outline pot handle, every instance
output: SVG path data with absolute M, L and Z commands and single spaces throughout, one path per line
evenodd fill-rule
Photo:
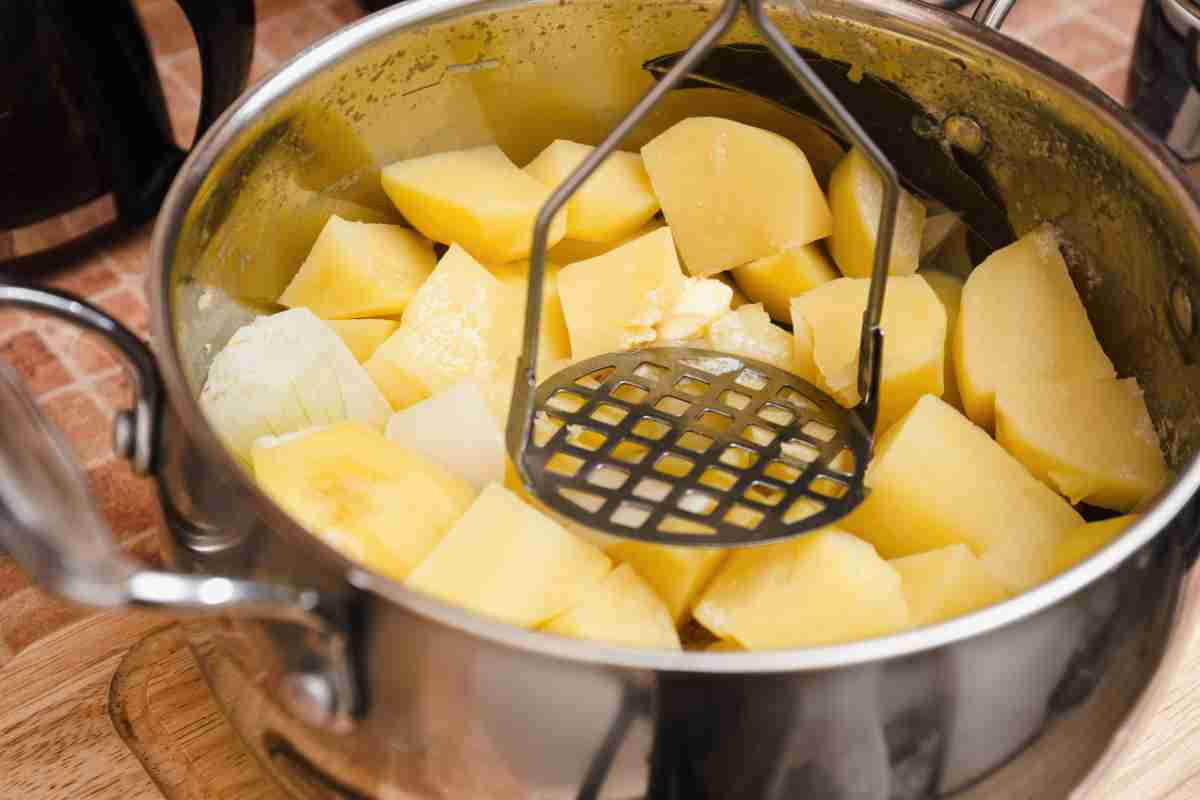
M 61 434 L 41 414 L 13 368 L 0 359 L 0 543 L 41 587 L 75 603 L 102 608 L 141 608 L 181 615 L 231 616 L 299 625 L 313 634 L 314 646 L 323 651 L 328 688 L 323 697 L 324 709 L 309 709 L 315 721 L 339 730 L 348 727 L 358 704 L 342 614 L 313 590 L 249 580 L 147 569 L 121 551 L 92 499 L 83 474 Z M 134 385 L 135 407 L 117 414 L 113 440 L 118 454 L 131 461 L 138 475 L 152 474 L 164 393 L 153 354 L 134 334 L 105 312 L 65 292 L 0 284 L 0 308 L 15 306 L 51 315 L 100 335 L 127 359 Z
M 992 30 L 999 30 L 1015 4 L 1017 0 L 982 0 L 972 13 L 972 20 Z M 945 9 L 951 9 L 958 8 L 967 4 L 964 0 L 943 0 L 939 3 L 935 0 L 918 0 L 919 3 Z

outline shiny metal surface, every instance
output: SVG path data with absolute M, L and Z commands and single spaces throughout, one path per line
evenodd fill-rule
M 319 640 L 299 625 L 233 621 L 220 646 L 255 684 L 229 711 L 247 740 L 270 761 L 285 742 L 289 761 L 324 777 L 313 786 L 338 786 L 373 797 L 740 799 L 797 798 L 1065 797 L 1091 770 L 1134 714 L 1173 639 L 1184 577 L 1196 554 L 1200 367 L 1189 360 L 1169 323 L 1172 286 L 1200 279 L 1200 208 L 1173 160 L 1085 81 L 1018 44 L 957 16 L 886 0 L 819 0 L 801 20 L 781 5 L 769 11 L 788 40 L 908 94 L 936 120 L 959 114 L 977 121 L 992 141 L 979 167 L 1019 232 L 1053 219 L 1069 244 L 1069 264 L 1103 344 L 1121 372 L 1138 376 L 1177 478 L 1124 536 L 1066 574 L 1006 603 L 941 625 L 848 645 L 759 653 L 665 653 L 606 647 L 512 628 L 448 607 L 353 566 L 291 521 L 255 487 L 220 445 L 195 401 L 209 359 L 255 304 L 290 276 L 270 255 L 295 245 L 303 221 L 349 201 L 370 206 L 379 164 L 437 150 L 494 142 L 522 162 L 555 136 L 597 142 L 650 86 L 642 64 L 686 48 L 713 16 L 714 7 L 590 2 L 524 4 L 423 0 L 378 13 L 303 53 L 232 108 L 196 147 L 169 196 L 155 233 L 152 297 L 156 346 L 172 402 L 163 412 L 157 468 L 171 529 L 167 554 L 180 571 L 312 588 L 335 613 L 361 694 L 352 729 L 337 734 L 322 727 L 323 688 L 310 681 Z M 698 87 L 674 92 L 629 141 L 635 147 L 687 114 L 722 112 L 811 141 L 816 168 L 837 157 L 822 129 L 764 100 Z M 750 42 L 751 26 L 735 21 L 729 36 Z M 284 685 L 299 699 L 285 707 Z

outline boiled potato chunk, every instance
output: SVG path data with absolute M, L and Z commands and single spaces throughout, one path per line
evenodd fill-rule
M 562 267 L 546 261 L 543 285 L 543 303 L 540 330 L 538 371 L 543 375 L 550 375 L 552 368 L 570 358 L 571 352 L 569 336 L 558 288 L 558 273 Z M 523 314 L 528 288 L 529 261 L 521 261 L 490 268 L 491 273 L 514 292 L 513 302 L 518 304 Z
M 736 310 L 742 306 L 750 304 L 749 300 L 739 288 L 729 273 L 719 273 L 714 277 L 723 282 L 730 287 L 732 294 L 730 304 L 731 308 Z
M 323 318 L 336 319 L 396 315 L 401 314 L 416 291 L 433 270 L 437 260 L 429 241 L 412 230 L 396 225 L 363 223 L 345 220 L 335 215 L 329 219 L 298 272 L 278 300 L 279 304 L 288 307 L 306 306 Z
M 398 321 L 386 319 L 351 319 L 347 320 L 327 320 L 329 325 L 343 341 L 360 363 L 365 363 L 378 348 L 399 326 Z
M 1043 581 L 1050 573 L 1054 549 L 1066 532 L 1083 523 L 1079 514 L 1063 499 L 1039 481 L 982 430 L 937 397 L 926 395 L 877 442 L 875 455 L 865 475 L 869 496 L 840 524 L 875 545 L 885 558 L 896 558 L 955 544 L 966 544 L 982 560 L 986 568 L 1012 592 L 1019 592 Z
M 920 274 L 932 288 L 945 309 L 947 318 L 947 329 L 944 362 L 944 387 L 942 399 L 956 408 L 962 410 L 963 406 L 954 369 L 954 364 L 952 342 L 961 303 L 961 298 L 964 281 L 956 276 L 939 270 L 923 270 Z
M 628 236 L 606 243 L 597 243 L 565 238 L 547 252 L 547 260 L 554 263 L 564 265 L 593 258 L 605 254 L 618 247 L 666 226 L 661 219 L 655 218 L 644 226 Z
M 738 285 L 752 301 L 762 303 L 768 314 L 777 322 L 791 323 L 790 299 L 840 277 L 817 242 L 799 247 L 792 248 L 733 269 L 732 274 Z
M 900 574 L 911 617 L 911 624 L 915 626 L 930 625 L 968 613 L 1002 601 L 1011 596 L 1004 586 L 992 576 L 969 548 L 961 543 L 889 561 L 890 565 Z
M 305 307 L 264 316 L 234 332 L 223 349 L 212 360 L 199 403 L 223 442 L 243 464 L 248 464 L 253 443 L 259 436 L 278 435 L 354 419 L 381 430 L 391 412 L 387 401 L 337 333 Z
M 511 385 L 521 333 L 521 304 L 516 302 L 513 289 L 503 284 L 461 247 L 453 244 L 406 308 L 399 329 L 380 346 L 364 367 L 395 409 L 401 409 L 469 377 L 485 382 L 501 377 Z
M 694 617 L 718 638 L 734 640 L 749 650 L 825 645 L 885 635 L 908 627 L 910 618 L 899 574 L 867 543 L 847 533 L 830 528 L 779 544 L 738 550 L 732 554 L 702 596 L 694 611 Z
M 881 323 L 884 339 L 880 394 L 879 429 L 883 430 L 906 412 L 925 394 L 941 395 L 944 387 L 943 367 L 946 332 L 946 312 L 930 287 L 920 276 L 888 277 Z M 858 357 L 863 314 L 867 303 L 870 279 L 839 278 L 792 300 L 797 373 L 831 394 L 840 404 L 851 407 L 858 403 Z
M 788 139 L 768 131 L 717 117 L 692 117 L 676 124 L 642 147 L 643 160 L 669 226 L 674 230 L 682 258 L 690 274 L 703 277 L 827 237 L 834 230 L 829 207 L 803 151 Z
M 477 492 L 470 484 L 420 454 L 383 437 L 379 432 L 355 421 L 281 437 L 258 440 L 253 449 L 253 464 L 258 484 L 302 525 L 353 560 L 388 577 L 403 579 L 472 504 Z
M 834 170 L 829 183 L 829 201 L 833 216 L 833 231 L 829 243 L 833 258 L 845 276 L 858 278 L 870 277 L 874 266 L 874 256 L 883 199 L 883 183 L 879 174 L 858 149 L 849 152 Z M 926 207 L 908 192 L 901 190 L 899 209 L 887 272 L 892 275 L 908 275 L 918 270 Z
M 424 156 L 394 163 L 384 168 L 381 175 L 383 188 L 397 208 L 416 229 L 433 240 L 448 244 L 457 243 L 484 263 L 502 263 L 527 257 L 531 251 L 534 221 L 552 190 L 514 165 L 498 147 L 493 145 Z M 548 243 L 551 247 L 564 237 L 566 230 L 565 208 L 550 226 Z
M 679 637 L 667 609 L 651 587 L 629 564 L 622 564 L 597 584 L 593 584 L 575 605 L 543 626 L 542 630 L 559 635 L 624 646 L 674 650 L 681 650 Z
M 606 549 L 606 553 L 617 561 L 629 564 L 642 576 L 666 605 L 669 614 L 677 625 L 686 621 L 699 594 L 727 555 L 726 550 L 653 544 L 626 540 Z
M 731 310 L 733 291 L 725 282 L 715 279 L 687 277 L 673 303 L 664 310 L 661 321 L 657 325 L 657 336 L 663 343 L 688 341 L 703 337 L 706 333 L 710 324 Z
M 708 326 L 707 346 L 714 350 L 764 362 L 787 371 L 793 370 L 793 337 L 788 332 L 773 324 L 760 303 L 742 306 L 723 315 Z
M 612 569 L 611 561 L 598 549 L 570 533 L 552 519 L 519 499 L 515 494 L 496 483 L 488 486 L 427 557 L 408 574 L 407 585 L 458 606 L 523 627 L 535 627 L 578 604 Z
M 967 415 L 986 430 L 994 429 L 996 391 L 1001 387 L 1037 381 L 1116 377 L 1113 365 L 1101 347 L 1060 252 L 1056 231 L 1045 225 L 990 256 L 969 275 L 963 288 L 960 313 L 952 342 L 956 376 Z
M 656 328 L 681 294 L 685 285 L 670 228 L 660 228 L 598 257 L 570 264 L 558 273 L 558 288 L 570 337 L 572 359 L 579 360 L 604 353 L 624 351 L 653 341 L 659 336 Z
M 1058 574 L 1072 568 L 1096 553 L 1120 536 L 1129 527 L 1139 519 L 1141 515 L 1126 515 L 1110 519 L 1084 524 L 1068 532 L 1059 543 L 1054 553 L 1053 574 Z
M 996 440 L 1042 481 L 1075 503 L 1081 502 L 1126 513 L 1155 494 L 1167 480 L 1168 472 L 1138 381 L 1131 379 L 1089 379 L 1066 381 L 1044 381 L 1000 386 L 996 393 Z
M 614 241 L 631 235 L 657 214 L 659 207 L 640 155 L 617 150 L 606 159 L 567 202 L 567 237 L 576 240 L 602 243 Z M 555 140 L 525 167 L 525 171 L 552 190 L 558 187 L 592 151 L 593 147 L 565 140 Z

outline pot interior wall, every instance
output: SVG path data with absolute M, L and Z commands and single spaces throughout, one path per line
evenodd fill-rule
M 495 142 L 520 164 L 556 137 L 595 143 L 653 81 L 643 63 L 686 47 L 713 12 L 711 4 L 580 2 L 483 7 L 468 15 L 450 15 L 384 36 L 300 84 L 241 132 L 208 175 L 185 220 L 171 266 L 175 333 L 189 383 L 198 394 L 210 359 L 237 326 L 266 309 L 291 278 L 328 213 L 387 213 L 391 206 L 377 184 L 379 166 L 400 158 Z M 987 150 L 974 164 L 999 198 L 1017 235 L 1048 219 L 1064 230 L 1072 273 L 1101 339 L 1121 374 L 1139 378 L 1172 467 L 1181 468 L 1200 444 L 1200 425 L 1195 409 L 1200 369 L 1187 355 L 1200 352 L 1171 325 L 1170 294 L 1199 284 L 1200 243 L 1190 208 L 1151 165 L 1149 151 L 1098 112 L 1105 101 L 1064 89 L 1043 71 L 1029 69 L 967 38 L 969 22 L 889 3 L 898 15 L 882 12 L 883 2 L 813 2 L 811 17 L 780 9 L 775 18 L 796 45 L 852 66 L 850 80 L 879 78 L 905 93 L 925 110 L 922 115 L 868 121 L 879 126 L 912 129 L 951 153 L 940 124 L 953 114 L 977 120 L 989 140 Z M 836 140 L 811 121 L 769 100 L 716 88 L 691 88 L 677 92 L 624 145 L 633 150 L 677 120 L 696 113 L 727 116 L 788 134 L 806 149 L 819 175 L 827 174 L 840 151 Z M 743 19 L 726 42 L 756 42 Z

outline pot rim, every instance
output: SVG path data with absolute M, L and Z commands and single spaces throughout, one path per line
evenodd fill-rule
M 296 89 L 351 54 L 398 31 L 467 13 L 552 2 L 559 0 L 414 0 L 367 16 L 305 49 L 247 92 L 224 113 L 193 148 L 174 181 L 155 224 L 151 247 L 150 295 L 152 339 L 169 392 L 169 399 L 192 445 L 225 471 L 237 474 L 243 491 L 272 529 L 316 558 L 342 566 L 348 582 L 424 617 L 501 645 L 563 659 L 609 667 L 691 673 L 766 673 L 818 670 L 887 660 L 937 648 L 1008 626 L 1054 605 L 1113 570 L 1165 528 L 1200 487 L 1200 453 L 1193 458 L 1136 524 L 1098 553 L 1050 581 L 1002 603 L 950 621 L 879 638 L 823 647 L 737 653 L 678 652 L 614 647 L 527 630 L 474 614 L 405 588 L 401 582 L 367 572 L 295 522 L 246 475 L 212 430 L 185 378 L 174 332 L 171 264 L 182 224 L 206 177 L 228 147 Z M 984 54 L 1010 65 L 1035 71 L 1073 97 L 1142 156 L 1188 216 L 1194 230 L 1200 231 L 1200 199 L 1167 149 L 1140 126 L 1132 116 L 1083 77 L 1017 41 L 954 13 L 912 3 L 897 4 L 890 0 L 855 0 L 853 4 L 877 18 L 890 18 L 961 39 L 966 38 Z

